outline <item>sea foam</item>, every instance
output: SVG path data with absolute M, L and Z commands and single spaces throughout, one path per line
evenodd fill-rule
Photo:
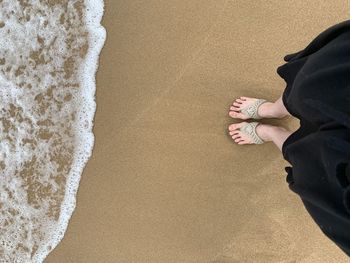
M 95 76 L 98 66 L 98 58 L 106 38 L 105 28 L 100 24 L 104 11 L 104 0 L 0 0 L 0 163 L 0 262 L 13 263 L 21 263 L 42 262 L 63 238 L 70 218 L 76 205 L 76 194 L 83 169 L 91 155 L 94 143 L 94 137 L 92 130 L 96 106 L 95 99 Z

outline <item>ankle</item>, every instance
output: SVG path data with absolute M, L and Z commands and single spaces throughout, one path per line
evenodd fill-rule
M 262 123 L 257 126 L 257 132 L 258 132 L 260 137 L 266 142 L 268 141 L 272 141 L 274 136 L 277 135 L 275 134 L 281 131 L 277 128 L 279 128 L 278 126 L 274 126 L 269 124 L 262 124 Z
M 270 102 L 266 102 L 262 104 L 261 104 L 259 108 L 258 109 L 258 114 L 263 118 L 271 118 L 276 117 L 276 111 L 274 105 L 274 103 Z
M 277 126 L 268 124 L 263 124 L 261 131 L 261 135 L 264 141 L 274 141 L 275 138 L 279 138 L 281 134 L 285 134 L 290 132 L 285 128 L 281 126 Z
M 267 111 L 271 119 L 272 118 L 282 118 L 288 115 L 282 110 L 284 109 L 281 109 L 279 104 L 276 101 L 275 103 L 271 103 L 268 108 Z

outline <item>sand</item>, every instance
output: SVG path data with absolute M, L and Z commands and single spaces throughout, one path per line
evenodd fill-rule
M 228 117 L 228 108 L 235 98 L 244 96 L 277 100 L 285 88 L 285 82 L 276 74 L 276 68 L 283 63 L 283 56 L 303 48 L 319 33 L 331 25 L 348 19 L 349 1 L 245 1 L 241 0 L 135 1 L 105 0 L 105 16 L 102 23 L 107 28 L 107 40 L 101 54 L 97 77 L 97 108 L 94 125 L 95 143 L 93 154 L 84 171 L 78 192 L 76 207 L 63 240 L 47 258 L 45 263 L 96 263 L 176 263 L 298 262 L 348 262 L 347 256 L 323 234 L 306 211 L 299 197 L 288 189 L 284 167 L 291 164 L 284 160 L 279 149 L 271 142 L 260 145 L 237 145 L 227 133 L 228 124 L 242 122 Z M 293 132 L 299 127 L 298 119 L 287 117 L 283 119 L 265 119 L 260 122 L 286 127 Z

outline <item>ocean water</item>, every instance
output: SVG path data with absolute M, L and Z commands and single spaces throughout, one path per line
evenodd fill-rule
M 98 58 L 106 38 L 105 28 L 100 24 L 104 11 L 104 0 L 0 0 L 0 222 L 0 262 L 13 263 L 43 262 L 45 258 L 61 241 L 67 228 L 69 220 L 76 206 L 76 195 L 82 172 L 92 153 L 94 142 L 94 136 L 92 130 L 96 106 L 95 99 L 96 84 L 95 75 L 98 68 Z

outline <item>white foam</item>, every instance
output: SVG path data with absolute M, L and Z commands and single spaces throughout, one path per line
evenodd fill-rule
M 66 24 L 69 16 L 72 23 L 68 28 L 58 23 L 65 5 L 45 5 L 36 0 L 30 1 L 32 6 L 24 6 L 16 1 L 5 0 L 0 3 L 0 101 L 1 105 L 0 122 L 0 262 L 41 263 L 63 238 L 72 214 L 76 206 L 76 196 L 82 172 L 88 160 L 91 156 L 94 144 L 93 121 L 96 109 L 95 94 L 96 88 L 95 75 L 98 68 L 98 59 L 106 38 L 105 28 L 100 24 L 104 11 L 103 0 L 67 1 Z M 80 47 L 84 44 L 83 29 L 87 30 L 89 47 L 85 57 L 79 61 L 78 51 L 67 45 L 66 40 L 74 28 L 78 33 L 75 37 L 75 45 Z M 76 67 L 71 68 L 76 74 L 64 79 L 63 65 L 66 60 L 65 54 L 73 55 Z M 76 26 L 79 12 L 73 5 L 84 2 L 86 7 L 83 22 L 80 26 Z M 34 54 L 42 61 L 47 60 L 46 64 L 35 63 L 30 58 L 30 51 L 41 51 Z M 58 219 L 47 212 L 58 203 L 60 210 Z M 71 166 L 64 165 L 60 157 L 70 157 Z M 38 13 L 29 20 L 25 19 L 33 10 Z M 51 137 L 44 135 L 43 131 L 51 133 Z M 78 80 L 79 87 L 75 86 L 74 80 Z M 71 100 L 66 101 L 67 96 L 71 96 Z M 70 117 L 75 113 L 75 121 Z M 30 197 L 30 193 L 34 193 L 35 198 Z M 5 70 L 12 65 L 11 71 Z M 1 22 L 6 24 L 1 29 Z M 62 183 L 65 174 L 66 182 Z M 48 74 L 56 71 L 56 75 Z M 19 249 L 19 245 L 27 249 Z

